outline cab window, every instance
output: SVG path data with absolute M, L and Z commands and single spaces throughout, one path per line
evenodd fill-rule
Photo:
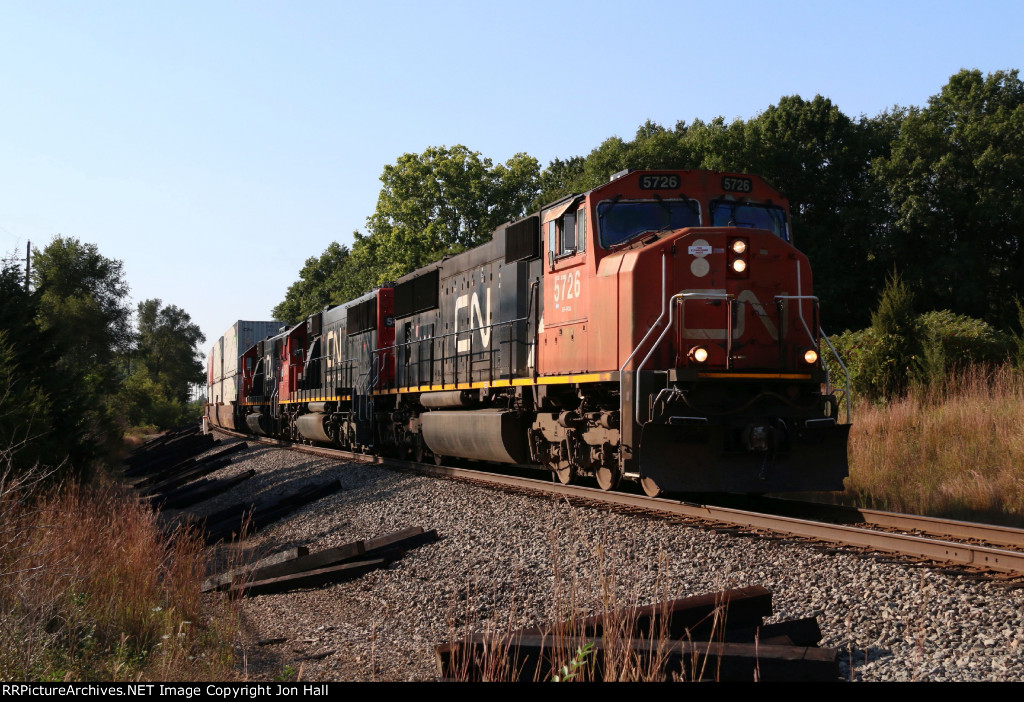
M 585 251 L 586 245 L 586 211 L 584 207 L 577 210 L 566 213 L 557 220 L 552 220 L 547 223 L 549 258 L 554 259 L 561 258 Z

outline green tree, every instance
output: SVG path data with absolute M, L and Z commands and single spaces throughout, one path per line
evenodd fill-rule
M 867 320 L 868 301 L 876 294 L 888 262 L 878 256 L 878 235 L 886 217 L 882 195 L 869 176 L 873 160 L 886 156 L 892 132 L 888 118 L 852 120 L 820 94 L 809 101 L 793 95 L 782 99 L 746 124 L 746 163 L 737 164 L 776 185 L 790 201 L 795 244 L 808 255 L 815 277 L 815 293 L 821 298 L 831 326 L 862 326 Z
M 32 280 L 38 295 L 38 322 L 43 331 L 60 339 L 68 350 L 65 359 L 66 363 L 94 371 L 101 370 L 130 349 L 133 339 L 130 323 L 131 310 L 128 304 L 128 286 L 124 278 L 122 262 L 101 256 L 96 245 L 79 242 L 76 238 L 57 236 L 43 250 L 33 252 Z
M 555 159 L 540 173 L 538 181 L 539 193 L 537 197 L 530 207 L 530 211 L 537 211 L 544 205 L 557 200 L 567 195 L 586 190 L 582 182 L 584 174 L 585 159 L 579 155 L 565 160 Z
M 201 382 L 205 378 L 200 347 L 207 339 L 198 326 L 192 322 L 189 314 L 175 305 L 163 307 L 160 299 L 150 299 L 138 304 L 138 347 L 135 355 L 152 377 L 158 379 L 163 386 L 165 395 L 170 399 L 185 403 L 189 396 L 189 385 Z
M 284 300 L 273 309 L 271 313 L 274 319 L 281 320 L 289 324 L 294 324 L 329 305 L 338 303 L 359 295 L 358 286 L 351 296 L 339 298 L 338 296 L 352 291 L 349 287 L 349 280 L 353 275 L 357 275 L 349 248 L 336 242 L 332 242 L 319 258 L 312 257 L 308 258 L 299 273 L 299 280 L 292 284 L 287 291 Z
M 751 120 L 727 123 L 721 116 L 709 122 L 678 123 L 671 130 L 649 120 L 640 126 L 631 142 L 618 137 L 609 138 L 582 160 L 554 161 L 541 175 L 542 192 L 538 201 L 549 202 L 570 192 L 582 192 L 606 182 L 613 173 L 625 169 L 672 169 L 695 168 L 756 173 L 781 190 L 791 202 L 795 243 L 809 255 L 816 275 L 817 287 L 831 326 L 860 326 L 867 323 L 869 306 L 863 303 L 873 295 L 887 262 L 878 255 L 879 237 L 886 221 L 885 197 L 870 177 L 871 161 L 888 153 L 888 145 L 896 129 L 890 116 L 873 119 L 851 120 L 826 98 L 818 96 L 809 101 L 797 96 L 787 96 Z
M 33 252 L 32 295 L 36 323 L 48 346 L 60 352 L 46 372 L 55 375 L 54 383 L 62 386 L 47 394 L 59 406 L 60 421 L 54 425 L 54 432 L 72 431 L 76 448 L 71 455 L 76 471 L 87 471 L 91 460 L 101 451 L 113 450 L 120 433 L 119 422 L 120 410 L 115 401 L 123 371 L 122 360 L 131 348 L 134 338 L 130 323 L 131 313 L 122 262 L 102 256 L 95 245 L 81 242 L 75 238 L 56 236 L 43 250 Z
M 43 332 L 38 323 L 40 294 L 24 289 L 22 272 L 15 263 L 6 260 L 0 268 L 0 462 L 9 462 L 18 473 L 40 464 L 57 470 L 53 477 L 59 478 L 73 471 L 86 471 L 100 450 L 99 439 L 91 429 L 95 409 L 84 373 L 62 361 L 70 349 L 63 345 L 63 335 Z
M 893 141 L 890 157 L 878 160 L 873 171 L 888 193 L 892 224 L 887 241 L 891 258 L 912 286 L 933 301 L 933 306 L 984 319 L 1006 329 L 1015 319 L 1014 297 L 1024 288 L 1024 251 L 1021 240 L 1021 223 L 1024 219 L 1024 87 L 1016 71 L 1000 71 L 984 76 L 978 70 L 964 70 L 951 77 L 940 93 L 930 98 L 927 107 L 908 110 Z
M 871 315 L 871 335 L 874 341 L 864 357 L 861 377 L 861 389 L 874 398 L 901 396 L 921 374 L 922 366 L 923 336 L 921 322 L 914 312 L 915 295 L 901 277 L 894 273 L 888 277 L 877 308 Z
M 539 164 L 531 156 L 521 153 L 498 165 L 461 145 L 450 147 L 430 147 L 421 154 L 404 154 L 392 165 L 386 165 L 380 179 L 382 184 L 375 213 L 367 219 L 367 236 L 357 236 L 352 253 L 362 270 L 369 265 L 371 285 L 399 277 L 416 268 L 487 241 L 496 226 L 525 215 L 538 190 Z

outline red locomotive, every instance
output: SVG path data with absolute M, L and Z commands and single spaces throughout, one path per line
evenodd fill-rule
M 770 492 L 841 489 L 847 470 L 848 421 L 840 421 L 837 401 L 821 358 L 819 310 L 807 258 L 790 243 L 788 202 L 755 176 L 702 171 L 626 171 L 587 193 L 566 197 L 519 221 L 501 226 L 487 243 L 414 272 L 357 300 L 330 309 L 243 352 L 235 421 L 256 432 L 418 456 L 455 457 L 547 467 L 564 483 L 592 475 L 603 489 L 613 489 L 623 479 L 639 481 L 646 492 Z

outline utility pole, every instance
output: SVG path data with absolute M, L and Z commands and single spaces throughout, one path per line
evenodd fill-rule
M 25 287 L 25 291 L 28 292 L 29 290 L 30 274 L 30 269 L 31 263 L 30 259 L 31 251 L 31 242 L 29 241 L 26 248 L 26 270 Z

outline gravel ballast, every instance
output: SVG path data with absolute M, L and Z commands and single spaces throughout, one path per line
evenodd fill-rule
M 343 489 L 252 535 L 243 545 L 264 555 L 292 546 L 308 546 L 311 552 L 416 526 L 438 530 L 440 541 L 414 549 L 390 566 L 349 582 L 279 594 L 254 596 L 240 601 L 240 676 L 253 681 L 269 681 L 293 670 L 305 681 L 437 680 L 433 647 L 468 632 L 509 630 L 594 612 L 602 600 L 619 607 L 707 593 L 727 588 L 760 585 L 774 593 L 774 621 L 816 616 L 824 634 L 820 646 L 838 648 L 843 679 L 871 681 L 1024 681 L 1024 592 L 939 572 L 932 568 L 895 564 L 766 539 L 742 538 L 646 518 L 569 505 L 563 501 L 502 493 L 482 487 L 367 464 L 347 463 L 256 444 L 234 456 L 234 462 L 211 477 L 223 478 L 254 468 L 257 475 L 220 496 L 190 508 L 199 517 L 238 501 L 290 491 L 310 482 L 339 478 Z

